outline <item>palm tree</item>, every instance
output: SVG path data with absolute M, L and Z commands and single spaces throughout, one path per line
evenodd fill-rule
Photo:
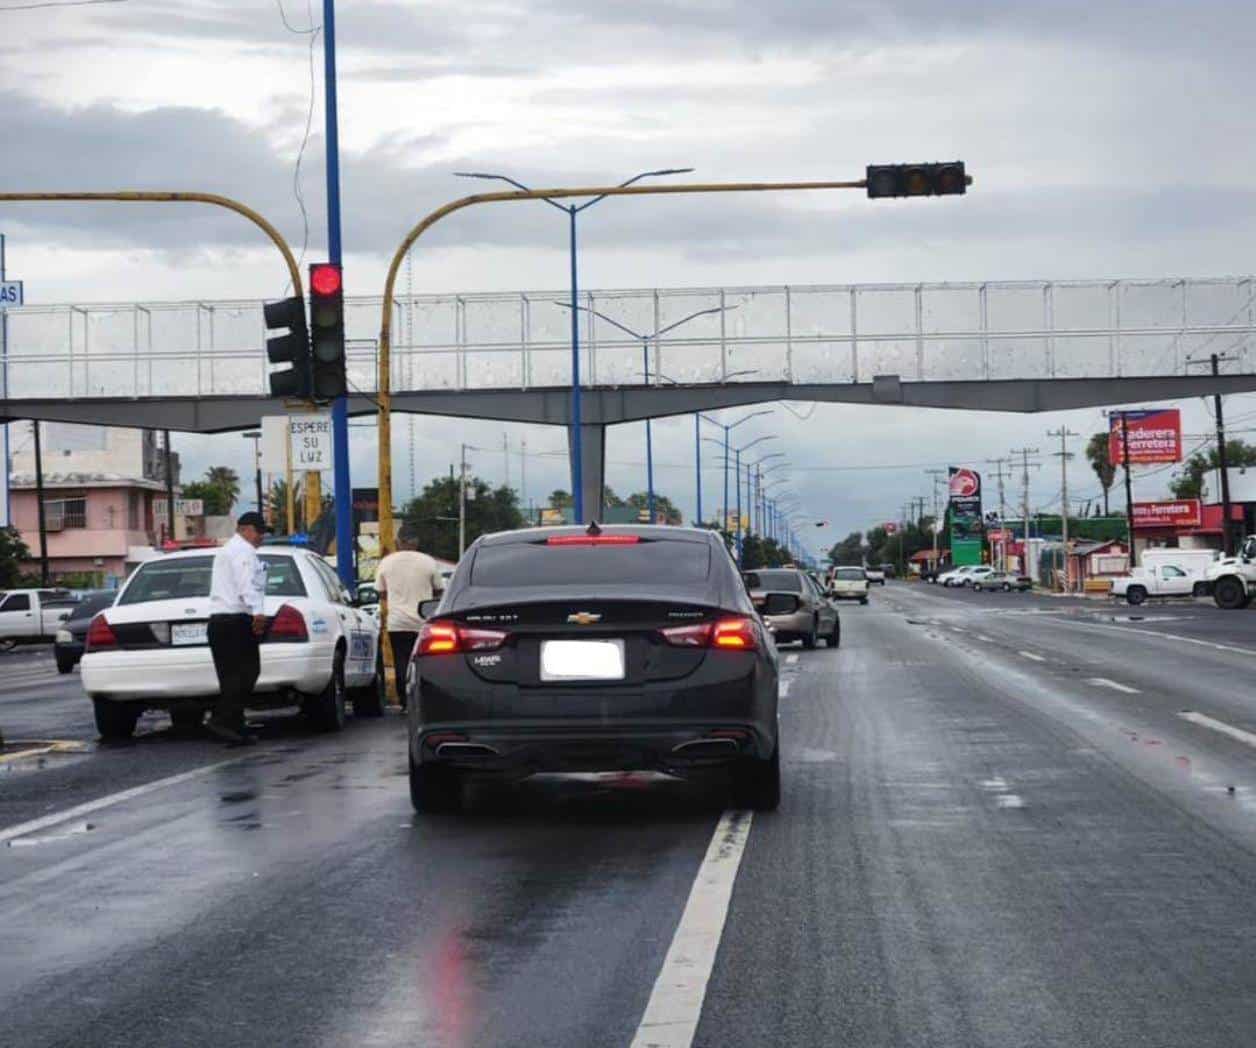
M 1109 512 L 1109 490 L 1115 481 L 1116 469 L 1109 460 L 1109 433 L 1100 431 L 1091 437 L 1085 449 L 1086 456 L 1100 482 L 1103 493 L 1103 512 L 1106 517 Z
M 205 475 L 205 482 L 222 493 L 228 513 L 237 500 L 240 490 L 240 479 L 235 470 L 226 466 L 216 466 L 208 468 Z

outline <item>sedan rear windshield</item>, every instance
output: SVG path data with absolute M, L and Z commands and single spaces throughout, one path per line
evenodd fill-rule
M 761 571 L 759 572 L 747 572 L 744 576 L 746 584 L 750 589 L 782 591 L 799 593 L 803 591 L 802 577 L 799 573 L 792 571 Z
M 119 606 L 161 600 L 187 598 L 207 598 L 210 592 L 213 556 L 179 558 L 175 560 L 147 562 L 138 569 L 118 601 Z M 267 570 L 266 596 L 306 596 L 306 591 L 294 558 L 262 554 L 260 558 Z
M 701 582 L 708 578 L 711 566 L 710 546 L 704 542 L 653 540 L 621 545 L 549 545 L 544 542 L 515 542 L 484 546 L 475 554 L 469 585 L 475 587 L 570 586 L 638 585 Z
M 858 568 L 838 568 L 834 577 L 844 580 L 864 580 L 866 577 L 865 570 Z

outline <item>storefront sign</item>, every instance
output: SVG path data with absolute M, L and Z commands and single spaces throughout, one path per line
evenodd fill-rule
M 1135 529 L 1174 528 L 1178 527 L 1197 528 L 1201 526 L 1202 520 L 1201 502 L 1196 498 L 1171 501 L 1137 502 L 1133 503 L 1133 520 Z
M 984 527 L 981 504 L 981 478 L 977 471 L 967 468 L 951 467 L 949 471 L 949 499 L 950 541 L 953 565 L 981 564 L 984 541 Z
M 1139 410 L 1114 413 L 1110 418 L 1108 452 L 1110 465 L 1121 467 L 1125 461 L 1123 443 L 1122 418 L 1128 428 L 1129 459 L 1130 465 L 1174 463 L 1182 460 L 1182 448 L 1180 410 L 1174 408 L 1170 409 Z

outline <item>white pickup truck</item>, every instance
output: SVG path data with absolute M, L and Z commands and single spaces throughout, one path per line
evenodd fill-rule
M 1217 606 L 1227 610 L 1234 610 L 1247 607 L 1256 591 L 1256 536 L 1249 536 L 1243 543 L 1236 556 L 1217 559 L 1209 568 L 1206 575 Z
M 1210 590 L 1207 574 L 1209 567 L 1216 555 L 1212 550 L 1149 550 L 1144 553 L 1142 566 L 1132 569 L 1130 574 L 1113 579 L 1111 596 L 1125 599 L 1130 605 L 1140 605 L 1150 597 L 1190 597 L 1207 595 Z
M 68 591 L 52 589 L 17 589 L 0 592 L 0 651 L 10 651 L 20 643 L 52 642 L 60 624 L 69 617 L 75 602 Z

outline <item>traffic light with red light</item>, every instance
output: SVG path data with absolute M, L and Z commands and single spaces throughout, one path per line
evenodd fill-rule
M 307 399 L 310 395 L 310 351 L 304 300 L 299 296 L 264 304 L 263 309 L 265 326 L 268 331 L 287 328 L 287 333 L 266 338 L 267 359 L 273 364 L 290 364 L 291 366 L 269 373 L 270 395 L 284 398 Z
M 343 290 L 342 271 L 339 265 L 328 263 L 319 263 L 309 266 L 311 368 L 312 377 L 311 390 L 313 398 L 320 401 L 331 401 L 347 392 Z
M 886 198 L 940 195 L 960 195 L 965 193 L 969 182 L 963 161 L 941 163 L 877 165 L 868 165 L 866 171 L 866 189 L 868 198 Z

